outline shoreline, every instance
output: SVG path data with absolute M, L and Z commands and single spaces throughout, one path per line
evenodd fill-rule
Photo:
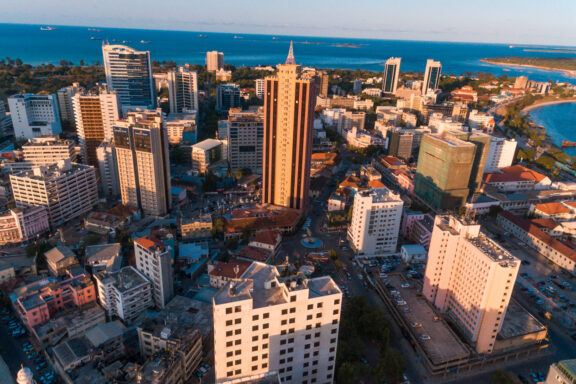
M 481 62 L 483 62 L 495 65 L 504 66 L 508 66 L 526 68 L 530 68 L 542 70 L 544 71 L 559 72 L 569 77 L 576 77 L 576 70 L 572 70 L 557 68 L 553 68 L 534 65 L 524 64 L 520 64 L 510 63 L 495 61 L 487 59 L 480 59 Z
M 562 100 L 548 101 L 540 103 L 533 104 L 526 107 L 520 111 L 520 114 L 525 114 L 529 113 L 529 112 L 539 108 L 548 106 L 553 105 L 571 103 L 576 103 L 576 98 L 574 99 L 568 99 Z

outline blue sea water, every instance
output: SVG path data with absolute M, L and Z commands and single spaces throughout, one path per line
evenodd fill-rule
M 566 103 L 564 104 L 549 105 L 530 111 L 529 115 L 534 123 L 545 127 L 547 133 L 555 144 L 559 146 L 561 145 L 562 140 L 576 141 L 576 103 Z M 576 148 L 566 148 L 565 152 L 572 156 L 576 156 Z
M 289 41 L 293 40 L 296 60 L 300 65 L 326 68 L 359 69 L 381 71 L 384 60 L 393 56 L 402 57 L 401 71 L 423 71 L 428 58 L 440 60 L 443 66 L 442 73 L 459 75 L 468 73 L 489 72 L 499 76 L 505 74 L 512 76 L 527 75 L 531 80 L 544 81 L 569 81 L 576 84 L 576 79 L 557 72 L 515 67 L 504 67 L 481 62 L 482 58 L 509 56 L 575 57 L 576 53 L 568 54 L 524 51 L 527 47 L 496 44 L 387 40 L 236 34 L 197 32 L 101 28 L 94 32 L 85 27 L 75 27 L 59 26 L 53 31 L 42 31 L 38 25 L 0 24 L 0 57 L 19 58 L 29 64 L 50 63 L 56 64 L 62 59 L 77 63 L 81 60 L 88 64 L 102 62 L 101 51 L 102 41 L 114 42 L 131 41 L 126 44 L 136 49 L 149 50 L 154 60 L 173 60 L 179 63 L 204 64 L 206 51 L 215 50 L 224 52 L 225 62 L 235 65 L 274 65 L 284 61 L 288 50 Z M 352 44 L 360 47 L 346 47 L 339 44 Z M 103 40 L 90 40 L 91 36 Z M 150 43 L 141 43 L 142 39 Z

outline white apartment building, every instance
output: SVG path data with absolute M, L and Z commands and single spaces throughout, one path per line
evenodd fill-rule
M 97 147 L 96 152 L 98 167 L 98 171 L 100 179 L 100 185 L 105 196 L 112 197 L 120 196 L 120 188 L 118 174 L 117 160 L 113 140 L 104 141 Z
M 495 125 L 494 116 L 486 112 L 476 110 L 472 110 L 469 114 L 468 119 L 468 124 L 471 129 L 486 129 L 487 132 L 490 133 L 492 132 Z
M 176 70 L 169 71 L 167 75 L 168 87 L 169 95 L 170 113 L 176 113 L 193 112 L 198 111 L 199 107 L 198 100 L 198 85 L 197 72 L 189 70 L 189 65 L 181 66 Z
M 154 302 L 157 308 L 162 309 L 172 298 L 174 294 L 173 283 L 173 275 L 170 252 L 170 247 L 162 242 L 152 237 L 142 237 L 134 241 L 134 247 L 136 262 L 136 268 L 148 278 L 152 284 L 152 290 Z
M 354 201 L 352 219 L 348 229 L 348 236 L 353 247 L 359 256 L 373 256 L 389 254 L 396 252 L 403 207 L 403 202 L 399 195 L 386 188 L 378 188 L 368 190 L 360 191 L 355 194 Z
M 361 148 L 365 148 L 371 146 L 378 146 L 387 147 L 387 140 L 380 137 L 372 134 L 366 131 L 360 130 L 354 127 L 350 130 L 346 131 L 345 138 L 348 144 L 353 147 Z
M 8 103 L 11 115 L 15 138 L 26 138 L 30 139 L 35 137 L 49 135 L 59 135 L 62 131 L 56 96 L 52 94 L 48 95 L 22 94 L 19 94 L 8 97 Z
M 197 116 L 196 113 L 170 113 L 166 118 L 164 124 L 167 134 L 169 144 L 176 145 L 183 143 L 194 144 L 197 140 L 197 127 L 196 120 Z
M 255 94 L 257 98 L 261 99 L 264 97 L 265 87 L 265 79 L 256 79 L 255 82 Z
M 121 45 L 112 45 L 104 44 L 102 47 L 107 88 L 116 92 L 123 111 L 133 108 L 142 108 L 155 109 L 157 104 L 155 82 L 153 77 L 150 54 L 150 51 L 138 51 L 127 46 Z
M 30 165 L 30 168 L 37 166 L 50 165 L 56 163 L 61 160 L 69 160 L 75 163 L 76 159 L 76 153 L 74 143 L 68 140 L 63 140 L 56 136 L 43 136 L 30 139 L 22 147 L 23 160 Z
M 223 146 L 223 142 L 219 140 L 213 139 L 207 139 L 203 141 L 193 145 L 191 154 L 192 158 L 192 169 L 200 173 L 205 173 L 208 167 L 212 164 L 222 159 Z
M 0 245 L 12 243 L 18 243 L 32 238 L 38 234 L 48 231 L 50 229 L 47 211 L 45 207 L 36 207 L 32 208 L 22 209 L 19 208 L 11 209 L 0 216 Z
M 423 294 L 438 310 L 449 315 L 473 344 L 478 353 L 491 353 L 505 317 L 521 262 L 495 242 L 480 232 L 480 225 L 450 216 L 437 216 L 435 222 L 428 254 L 428 260 L 424 279 Z
M 224 64 L 224 56 L 223 52 L 213 51 L 208 51 L 206 54 L 206 67 L 207 71 L 211 72 L 215 72 L 223 68 Z
M 102 271 L 95 274 L 98 292 L 98 301 L 106 311 L 109 319 L 116 317 L 120 318 L 124 322 L 128 324 L 135 320 L 142 312 L 153 306 L 151 283 L 145 276 L 136 269 L 130 266 L 127 266 L 115 272 Z
M 262 174 L 263 150 L 264 122 L 264 114 L 262 108 L 258 112 L 252 111 L 243 111 L 239 108 L 237 109 L 230 109 L 227 126 L 228 130 L 226 137 L 228 142 L 228 158 L 230 162 L 230 166 L 233 170 L 238 169 L 249 168 L 254 173 Z
M 490 146 L 484 172 L 487 173 L 491 173 L 496 172 L 505 167 L 511 166 L 515 157 L 517 146 L 516 140 L 502 137 L 492 136 L 491 139 Z
M 213 298 L 215 383 L 225 383 L 229 381 L 278 371 L 282 383 L 318 383 L 325 384 L 333 382 L 342 298 L 341 290 L 329 276 L 307 279 L 302 275 L 281 277 L 277 267 L 254 261 L 238 280 L 228 282 Z
M 98 166 L 96 152 L 98 147 L 102 142 L 112 140 L 113 138 L 113 128 L 116 122 L 121 117 L 120 112 L 120 105 L 117 94 L 103 87 L 99 89 L 97 94 L 76 93 L 72 99 L 72 103 L 74 111 L 76 127 L 83 160 L 83 162 L 94 166 Z
M 80 93 L 84 91 L 84 87 L 80 87 L 79 83 L 73 83 L 72 86 L 65 87 L 60 89 L 56 92 L 61 121 L 69 123 L 71 127 L 75 127 L 75 119 L 72 101 L 73 96 L 77 93 Z
M 51 226 L 55 228 L 74 218 L 91 211 L 98 198 L 95 170 L 90 166 L 73 163 L 68 160 L 62 160 L 57 163 L 49 166 L 36 167 L 31 170 L 9 175 L 15 204 L 21 208 L 43 206 L 48 210 Z

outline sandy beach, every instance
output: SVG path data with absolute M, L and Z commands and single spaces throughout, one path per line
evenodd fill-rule
M 572 77 L 576 77 L 576 70 L 569 70 L 557 68 L 552 68 L 540 66 L 524 64 L 518 64 L 503 62 L 499 62 L 486 59 L 481 59 L 480 61 L 491 64 L 502 66 L 523 67 L 527 68 L 531 68 L 548 71 L 560 72 L 567 76 Z

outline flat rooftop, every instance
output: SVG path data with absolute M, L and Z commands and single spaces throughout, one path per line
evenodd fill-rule
M 520 261 L 501 246 L 483 234 L 480 234 L 480 236 L 467 240 L 472 244 L 481 250 L 482 250 L 485 255 L 489 257 L 494 261 L 501 262 L 503 266 L 515 266 Z
M 230 282 L 218 291 L 213 300 L 216 305 L 225 304 L 245 300 L 253 300 L 253 308 L 258 308 L 286 303 L 289 299 L 289 291 L 308 289 L 310 298 L 337 294 L 341 294 L 341 291 L 331 278 L 327 276 L 310 279 L 305 278 L 303 274 L 286 277 L 281 277 L 276 267 L 260 262 L 253 262 L 238 280 L 239 281 Z
M 468 358 L 470 355 L 470 351 L 466 346 L 453 332 L 444 320 L 434 321 L 435 317 L 439 316 L 424 297 L 417 295 L 417 291 L 414 287 L 406 288 L 401 288 L 402 284 L 407 282 L 402 276 L 395 274 L 391 274 L 388 279 L 389 283 L 399 292 L 401 297 L 406 301 L 409 312 L 404 312 L 400 309 L 400 314 L 406 321 L 409 324 L 417 322 L 422 324 L 422 327 L 414 328 L 409 329 L 417 339 L 422 335 L 429 335 L 431 340 L 421 341 L 420 344 L 433 364 L 441 364 L 449 361 Z
M 111 280 L 113 284 L 120 292 L 124 292 L 136 287 L 148 283 L 149 285 L 149 280 L 143 275 L 133 267 L 129 266 L 123 268 L 116 272 L 101 272 L 96 274 L 101 278 L 103 282 L 107 282 Z
M 505 317 L 500 331 L 497 336 L 498 340 L 507 339 L 530 334 L 546 330 L 546 327 L 535 318 L 523 307 L 515 300 L 511 299 L 507 309 Z
M 394 193 L 387 188 L 377 188 L 358 192 L 363 197 L 372 197 L 372 203 L 381 203 L 398 201 L 402 201 L 399 195 Z

